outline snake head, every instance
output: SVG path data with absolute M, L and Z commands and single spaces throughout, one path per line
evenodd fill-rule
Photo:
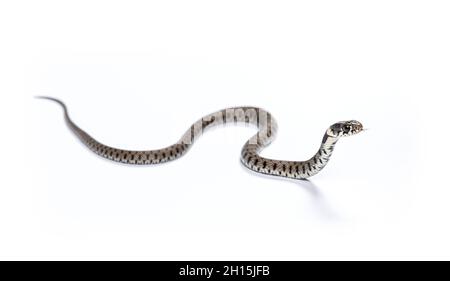
M 355 120 L 352 120 L 348 121 L 344 121 L 338 122 L 332 125 L 327 131 L 328 136 L 339 138 L 340 137 L 353 135 L 358 133 L 362 131 L 363 129 L 363 125 L 359 122 Z

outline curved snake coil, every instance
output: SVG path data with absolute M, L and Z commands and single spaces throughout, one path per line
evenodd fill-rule
M 145 165 L 162 163 L 178 159 L 186 153 L 198 137 L 202 135 L 206 130 L 215 126 L 231 123 L 245 123 L 255 125 L 258 129 L 258 133 L 251 137 L 244 145 L 241 152 L 241 162 L 249 169 L 259 173 L 296 179 L 305 179 L 316 174 L 323 169 L 328 162 L 338 139 L 343 136 L 348 136 L 361 132 L 363 128 L 362 124 L 356 120 L 338 122 L 329 127 L 324 135 L 318 152 L 311 158 L 305 161 L 287 161 L 264 158 L 259 155 L 260 151 L 275 139 L 277 128 L 276 121 L 269 112 L 257 107 L 236 107 L 224 109 L 205 116 L 193 124 L 186 132 L 177 143 L 161 149 L 140 151 L 127 150 L 114 148 L 100 143 L 80 128 L 70 119 L 66 105 L 61 101 L 51 97 L 39 96 L 38 98 L 54 101 L 62 106 L 66 123 L 79 139 L 93 152 L 105 158 L 118 162 L 136 165 Z

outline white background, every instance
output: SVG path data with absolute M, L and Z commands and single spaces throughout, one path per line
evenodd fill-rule
M 7 1 L 0 3 L 0 92 L 1 98 L 0 259 L 82 259 L 205 260 L 390 259 L 450 259 L 450 187 L 448 181 L 448 104 L 445 100 L 450 91 L 450 7 L 448 1 Z M 259 176 L 247 171 L 239 162 L 240 147 L 256 131 L 252 128 L 230 127 L 215 130 L 202 137 L 185 157 L 175 162 L 157 166 L 135 167 L 117 164 L 99 158 L 82 146 L 64 124 L 61 109 L 51 102 L 33 99 L 33 95 L 49 95 L 65 100 L 75 122 L 101 142 L 126 149 L 152 149 L 174 143 L 193 121 L 210 112 L 230 106 L 251 105 L 263 107 L 272 112 L 279 122 L 278 139 L 262 153 L 267 157 L 303 161 L 316 152 L 325 129 L 336 121 L 356 118 L 370 130 L 339 141 L 329 165 L 309 182 L 295 181 Z

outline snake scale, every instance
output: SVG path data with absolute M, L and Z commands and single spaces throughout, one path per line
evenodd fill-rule
M 186 153 L 198 137 L 214 126 L 232 123 L 246 123 L 258 127 L 258 132 L 247 141 L 241 151 L 241 161 L 245 167 L 259 173 L 296 179 L 305 179 L 316 174 L 324 168 L 328 162 L 336 144 L 340 137 L 353 135 L 362 131 L 363 127 L 361 123 L 355 120 L 338 122 L 332 125 L 326 130 L 319 149 L 313 157 L 305 161 L 289 161 L 270 159 L 260 156 L 259 152 L 273 141 L 276 135 L 277 129 L 277 122 L 270 113 L 261 108 L 248 106 L 227 108 L 207 115 L 195 122 L 175 144 L 160 149 L 139 151 L 114 148 L 100 143 L 79 127 L 70 119 L 66 105 L 61 101 L 51 97 L 39 96 L 38 98 L 54 101 L 62 106 L 66 123 L 70 129 L 90 150 L 99 155 L 110 160 L 127 164 L 140 165 L 158 164 L 178 159 Z

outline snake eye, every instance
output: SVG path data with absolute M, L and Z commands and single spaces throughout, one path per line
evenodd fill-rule
M 343 128 L 343 132 L 345 133 L 349 133 L 351 129 L 351 126 L 349 125 L 345 125 Z

